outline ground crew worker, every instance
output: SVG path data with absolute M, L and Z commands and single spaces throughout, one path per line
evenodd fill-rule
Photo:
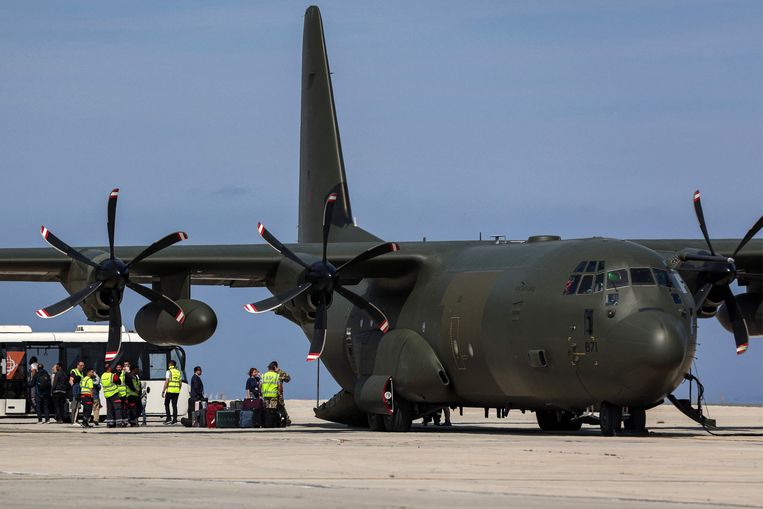
M 108 429 L 117 427 L 117 418 L 121 419 L 121 401 L 119 395 L 119 388 L 118 379 L 112 371 L 111 364 L 107 363 L 105 368 L 105 372 L 101 375 L 101 386 L 106 401 L 107 415 L 106 421 Z
M 176 362 L 173 360 L 169 360 L 169 368 L 166 374 L 162 395 L 164 398 L 165 412 L 166 416 L 164 424 L 177 424 L 177 405 L 182 383 L 182 373 L 176 367 Z M 170 404 L 172 404 L 173 411 L 171 420 L 170 411 Z
M 122 363 L 118 363 L 115 368 L 115 382 L 117 385 L 118 391 L 118 411 L 115 415 L 117 418 L 116 426 L 125 427 L 128 425 L 126 399 L 127 401 L 126 387 L 124 384 L 124 371 Z M 116 400 L 114 404 L 117 404 Z
M 282 419 L 285 426 L 291 425 L 291 422 L 285 407 L 285 403 L 283 391 L 283 384 L 290 382 L 290 376 L 284 371 L 279 368 L 277 362 L 273 361 L 275 364 L 275 371 L 279 374 L 278 397 L 278 409 Z
M 124 382 L 126 391 L 127 407 L 128 411 L 127 415 L 130 426 L 137 426 L 138 409 L 140 393 L 140 381 L 136 374 L 129 371 L 125 373 L 123 369 L 124 377 Z
M 84 361 L 79 361 L 76 366 L 76 368 L 71 369 L 69 375 L 69 383 L 72 389 L 72 399 L 70 411 L 71 415 L 72 425 L 76 425 L 77 418 L 80 407 L 80 399 L 81 387 L 80 385 L 84 377 L 83 371 L 84 369 Z
M 93 378 L 94 374 L 93 368 L 88 368 L 80 384 L 80 396 L 83 413 L 83 417 L 81 425 L 82 427 L 87 428 L 91 427 L 89 423 L 92 411 L 93 404 L 94 384 Z
M 268 366 L 268 371 L 262 375 L 261 392 L 263 400 L 263 404 L 266 414 L 270 416 L 274 414 L 278 414 L 279 386 L 280 382 L 280 374 L 276 371 L 278 367 L 277 362 L 273 361 Z
M 93 402 L 92 421 L 95 426 L 99 426 L 100 414 L 101 408 L 100 397 L 101 385 L 100 378 L 97 373 L 94 372 L 93 377 L 94 390 L 93 391 Z

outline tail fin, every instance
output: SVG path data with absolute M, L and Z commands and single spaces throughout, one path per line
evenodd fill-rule
M 351 209 L 339 134 L 321 16 L 317 6 L 311 6 L 306 11 L 303 37 L 300 154 L 300 174 L 298 239 L 299 243 L 322 242 L 322 220 L 325 197 L 332 192 L 337 192 L 337 201 L 334 208 L 330 242 L 350 242 L 379 241 L 377 237 L 355 226 Z

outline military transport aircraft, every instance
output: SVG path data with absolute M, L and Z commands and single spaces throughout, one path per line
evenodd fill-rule
M 320 11 L 310 6 L 304 18 L 298 244 L 284 245 L 261 223 L 256 230 L 269 245 L 170 246 L 188 237 L 182 232 L 171 233 L 147 248 L 113 246 L 118 189 L 109 194 L 107 211 L 108 247 L 72 248 L 43 226 L 40 233 L 54 249 L 0 249 L 0 280 L 60 282 L 71 296 L 38 312 L 39 317 L 52 317 L 79 305 L 91 321 L 110 321 L 107 360 L 118 357 L 121 334 L 120 302 L 127 287 L 151 301 L 136 314 L 134 324 L 141 337 L 160 345 L 202 343 L 214 334 L 217 316 L 207 304 L 191 298 L 192 285 L 266 286 L 275 296 L 243 307 L 253 314 L 272 310 L 299 326 L 310 340 L 307 361 L 320 358 L 343 390 L 315 410 L 322 419 L 379 430 L 407 431 L 416 418 L 446 406 L 495 408 L 504 417 L 509 409 L 534 410 L 541 430 L 574 431 L 584 422 L 598 422 L 606 436 L 625 429 L 644 431 L 646 410 L 662 402 L 688 374 L 696 348 L 697 319 L 715 317 L 733 334 L 738 354 L 748 349 L 748 336 L 763 334 L 763 241 L 751 239 L 763 226 L 761 217 L 741 240 L 710 240 L 703 216 L 699 191 L 694 194 L 694 205 L 704 240 L 620 240 L 609 238 L 563 240 L 555 236 L 534 236 L 524 241 L 385 242 L 353 224 Z M 734 280 L 747 291 L 735 297 L 729 286 Z

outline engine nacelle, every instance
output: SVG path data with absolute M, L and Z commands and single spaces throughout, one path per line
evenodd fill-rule
M 142 338 L 153 344 L 161 346 L 173 346 L 177 345 L 184 346 L 200 344 L 210 338 L 216 330 L 217 324 L 217 316 L 210 306 L 203 302 L 191 299 L 182 299 L 175 301 L 182 309 L 185 315 L 185 321 L 181 325 L 157 304 L 150 303 L 140 309 L 135 316 L 134 323 L 135 329 Z
M 763 336 L 763 295 L 759 293 L 746 293 L 735 296 L 745 318 L 750 336 Z M 734 332 L 725 305 L 719 309 L 717 316 L 722 326 L 730 332 Z

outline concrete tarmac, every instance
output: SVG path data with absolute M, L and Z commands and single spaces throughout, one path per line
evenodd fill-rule
M 50 506 L 195 507 L 252 507 L 268 503 L 272 507 L 460 507 L 587 508 L 763 507 L 763 407 L 710 406 L 709 415 L 718 420 L 719 436 L 712 436 L 667 404 L 648 412 L 649 437 L 601 437 L 596 427 L 584 426 L 580 432 L 553 434 L 539 432 L 532 413 L 512 412 L 507 419 L 485 418 L 481 409 L 466 409 L 463 416 L 454 411 L 452 428 L 415 425 L 411 433 L 384 433 L 353 429 L 316 420 L 312 413 L 313 401 L 286 401 L 295 425 L 287 429 L 213 430 L 166 426 L 155 420 L 146 427 L 109 430 L 102 427 L 87 431 L 67 425 L 37 425 L 35 419 L 0 419 L 0 499 L 2 507 L 19 508 Z

